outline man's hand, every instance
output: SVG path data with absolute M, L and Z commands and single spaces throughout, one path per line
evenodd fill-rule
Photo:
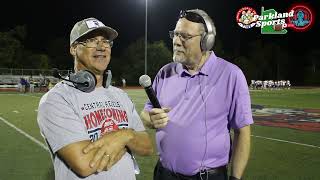
M 127 150 L 128 149 L 124 148 L 119 151 L 121 152 L 116 153 L 112 153 L 110 156 L 109 161 L 106 166 L 105 165 L 101 165 L 101 162 L 100 165 L 106 167 L 103 169 L 105 170 L 109 170 L 112 166 L 118 162 L 127 151 Z
M 126 152 L 126 148 L 124 148 L 122 149 L 113 151 L 113 152 L 109 154 L 106 151 L 104 154 L 101 158 L 102 158 L 98 166 L 97 171 L 98 172 L 100 172 L 104 170 L 106 171 L 110 169 L 114 164 L 118 162 L 127 151 Z M 93 165 L 94 167 L 94 164 Z
M 96 148 L 98 148 L 98 150 L 91 161 L 90 162 L 90 167 L 94 167 L 97 162 L 101 159 L 100 163 L 97 169 L 98 172 L 100 172 L 106 168 L 108 169 L 119 160 L 120 160 L 123 155 L 126 151 L 125 147 L 126 145 L 130 140 L 134 136 L 131 136 L 123 132 L 127 131 L 129 130 L 119 130 L 117 131 L 111 132 L 104 135 L 101 138 L 96 141 L 91 143 L 86 147 L 82 150 L 85 154 L 92 150 Z
M 168 114 L 167 113 L 171 110 L 168 108 L 164 108 L 160 109 L 158 108 L 154 108 L 149 112 L 150 120 L 152 124 L 155 128 L 162 128 L 166 126 L 169 120 Z

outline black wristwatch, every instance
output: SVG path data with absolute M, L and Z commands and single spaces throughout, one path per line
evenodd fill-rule
M 230 175 L 229 180 L 242 180 L 244 179 L 239 179 L 233 176 L 231 176 Z

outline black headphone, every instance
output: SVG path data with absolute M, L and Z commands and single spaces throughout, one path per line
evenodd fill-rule
M 61 79 L 67 81 L 72 82 L 74 86 L 73 87 L 80 90 L 81 91 L 89 93 L 93 91 L 94 90 L 97 83 L 97 80 L 94 74 L 88 70 L 81 70 L 75 73 L 71 73 L 69 76 L 69 79 L 64 78 L 59 74 L 59 70 L 55 68 L 54 67 L 52 74 L 55 78 Z M 103 87 L 107 88 L 111 83 L 112 75 L 110 70 L 106 70 L 103 76 Z
M 205 33 L 202 34 L 200 45 L 202 51 L 209 51 L 213 46 L 215 41 L 216 29 L 212 20 L 205 11 L 198 9 L 193 9 L 191 10 L 184 10 L 180 11 L 180 17 L 178 18 L 185 18 L 190 21 L 194 22 L 203 23 L 205 26 Z M 198 17 L 196 16 L 200 16 L 200 20 Z

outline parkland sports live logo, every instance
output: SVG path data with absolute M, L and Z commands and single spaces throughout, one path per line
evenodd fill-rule
M 261 34 L 286 34 L 288 28 L 289 28 L 297 32 L 302 32 L 306 31 L 310 29 L 314 22 L 314 14 L 310 8 L 307 5 L 298 4 L 294 5 L 285 12 L 279 12 L 274 9 L 269 9 L 265 10 L 264 7 L 261 7 L 261 12 L 259 15 L 254 8 L 246 6 L 239 9 L 236 15 L 236 19 L 237 23 L 241 28 L 248 29 L 256 27 L 261 29 Z

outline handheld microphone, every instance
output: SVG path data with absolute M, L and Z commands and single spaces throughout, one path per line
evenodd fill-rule
M 95 75 L 89 71 L 85 70 L 82 70 L 74 74 L 70 74 L 70 75 L 69 79 L 64 78 L 59 74 L 59 70 L 57 68 L 53 68 L 53 72 L 52 73 L 53 77 L 67 81 L 73 83 L 74 87 L 84 92 L 90 92 L 94 90 L 96 85 L 96 80 L 97 82 Z
M 151 78 L 147 75 L 144 75 L 140 76 L 139 80 L 139 84 L 143 87 L 144 87 L 145 90 L 148 97 L 154 108 L 161 108 L 161 106 L 152 87 Z

